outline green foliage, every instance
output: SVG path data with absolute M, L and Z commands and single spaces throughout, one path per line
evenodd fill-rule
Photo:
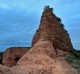
M 46 6 L 45 5 L 44 10 L 49 8 L 53 13 L 53 8 L 50 8 L 49 4 L 48 6 Z
M 71 54 L 69 54 L 66 58 L 66 62 L 67 60 L 70 64 L 74 62 L 75 56 Z
M 44 11 L 46 8 L 50 8 L 50 6 L 46 6 L 45 4 Z
M 3 56 L 3 53 L 5 52 L 0 52 L 0 58 L 4 57 Z
M 80 60 L 75 60 L 73 64 L 73 67 L 78 70 L 79 74 L 80 72 Z
M 60 21 L 62 21 L 61 18 L 60 18 L 56 16 L 56 18 L 62 27 L 64 27 L 64 24 Z
M 61 22 L 61 18 L 60 18 L 56 16 L 57 20 L 60 22 Z
M 76 59 L 80 60 L 80 51 L 78 50 L 74 50 L 70 53 L 73 54 L 76 58 Z
M 5 52 L 0 52 L 0 64 L 2 64 L 3 53 Z
M 80 72 L 80 50 L 74 50 L 76 49 L 72 50 L 70 54 L 66 57 L 66 61 L 71 65 L 73 65 L 71 66 L 78 70 L 79 74 Z
M 64 27 L 64 24 L 63 23 L 59 24 L 63 27 Z

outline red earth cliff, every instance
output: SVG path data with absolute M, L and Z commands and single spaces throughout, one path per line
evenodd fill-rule
M 6 49 L 6 50 L 3 55 L 3 59 L 2 64 L 5 66 L 11 67 L 16 65 L 17 61 L 26 53 L 29 51 L 30 47 L 13 47 Z
M 55 49 L 56 50 L 57 49 L 67 51 L 69 51 L 73 49 L 71 41 L 69 35 L 65 29 L 64 30 L 64 26 L 61 22 L 61 19 L 55 15 L 52 11 L 52 8 L 50 8 L 47 6 L 48 7 L 45 7 L 43 14 L 42 12 L 41 22 L 40 20 L 40 25 L 33 38 L 32 42 L 32 46 L 34 46 L 34 45 L 38 40 L 42 39 L 43 40 L 47 40 L 51 41 L 53 46 Z

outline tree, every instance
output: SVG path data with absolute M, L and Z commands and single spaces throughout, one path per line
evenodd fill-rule
M 50 9 L 53 13 L 53 8 L 50 8 L 49 4 L 47 7 L 45 4 L 44 11 L 46 9 Z
M 44 10 L 51 7 L 48 5 L 47 7 L 45 4 Z
M 58 17 L 56 17 L 59 22 L 61 22 L 61 19 Z

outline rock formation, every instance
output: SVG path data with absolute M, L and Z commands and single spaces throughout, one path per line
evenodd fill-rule
M 64 28 L 61 22 L 60 23 L 60 19 L 57 17 L 55 15 L 52 11 L 52 7 L 51 9 L 48 5 L 44 10 L 41 18 L 40 25 L 33 38 L 32 43 L 32 47 L 25 55 L 20 58 L 16 65 L 17 66 L 15 66 L 11 68 L 10 69 L 8 68 L 6 69 L 9 69 L 11 73 L 8 74 L 78 74 L 76 70 L 71 67 L 65 60 L 65 56 L 73 49 L 73 46 L 72 45 L 68 34 Z M 4 69 L 4 72 L 6 68 L 4 66 L 2 71 L 1 67 L 0 70 L 2 72 L 3 72 Z M 5 73 L 1 73 L 4 74 L 5 74 Z
M 29 51 L 30 47 L 13 47 L 6 49 L 6 50 L 3 55 L 3 59 L 2 64 L 5 66 L 11 67 L 16 65 L 17 61 L 26 53 Z
M 34 46 L 34 45 L 38 40 L 42 39 L 43 40 L 47 40 L 51 41 L 54 48 L 57 49 L 67 51 L 69 51 L 73 49 L 69 36 L 69 35 L 65 29 L 64 28 L 63 24 L 61 23 L 61 19 L 55 15 L 52 11 L 52 8 L 48 8 L 50 7 L 49 6 L 45 7 L 45 8 L 41 18 L 40 25 L 33 38 L 32 42 L 32 46 Z
M 66 62 L 64 58 L 66 57 L 62 56 L 56 56 L 55 50 L 53 46 L 51 41 L 45 40 L 47 41 L 43 40 L 38 40 L 40 41 L 36 42 L 34 46 L 30 49 L 28 53 L 27 53 L 17 62 L 17 66 L 22 66 L 22 70 L 23 69 L 25 73 L 30 74 L 77 74 L 75 70 Z

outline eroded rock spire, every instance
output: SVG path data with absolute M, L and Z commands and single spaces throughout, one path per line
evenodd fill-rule
M 33 38 L 32 42 L 32 46 L 34 46 L 34 45 L 37 41 L 41 39 L 42 40 L 50 40 L 52 43 L 54 48 L 57 49 L 64 50 L 65 51 L 69 51 L 73 49 L 73 48 L 69 35 L 65 29 L 64 30 L 64 26 L 61 22 L 61 19 L 54 14 L 53 9 L 48 6 L 47 5 L 44 9 L 44 11 L 43 11 L 40 23 L 40 25 Z

